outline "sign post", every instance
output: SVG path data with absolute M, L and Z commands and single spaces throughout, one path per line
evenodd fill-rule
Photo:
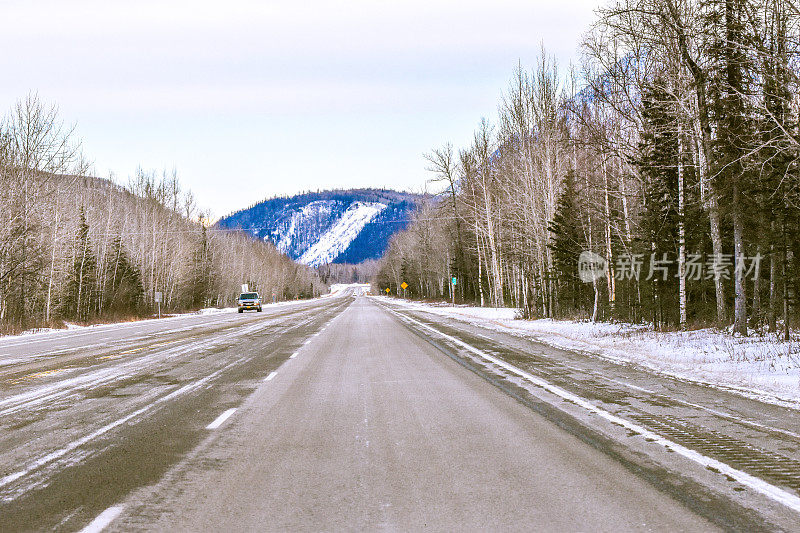
M 406 282 L 402 282 L 400 286 L 403 289 L 404 293 L 404 297 L 407 298 L 407 290 L 408 285 Z
M 455 307 L 454 299 L 455 297 L 455 290 L 457 283 L 457 277 L 453 276 L 451 280 L 452 286 L 451 285 L 451 290 L 452 306 Z
M 158 317 L 160 320 L 161 316 L 161 304 L 163 297 L 163 296 L 162 292 L 155 292 L 154 297 L 155 302 L 157 303 L 158 309 Z

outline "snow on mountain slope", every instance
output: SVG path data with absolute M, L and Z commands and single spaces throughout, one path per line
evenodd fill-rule
M 406 227 L 419 205 L 428 199 L 423 195 L 382 189 L 350 189 L 310 192 L 288 197 L 277 197 L 265 200 L 224 217 L 217 222 L 217 228 L 244 231 L 256 238 L 270 241 L 283 253 L 294 260 L 317 266 L 326 263 L 357 263 L 380 258 L 385 251 L 392 236 Z
M 318 222 L 320 218 L 325 219 L 331 216 L 335 203 L 330 201 L 321 200 L 312 202 L 304 206 L 297 211 L 292 212 L 288 220 L 283 222 L 272 234 L 273 241 L 281 252 L 289 254 L 296 245 L 301 233 L 308 233 L 308 229 L 313 226 Z
M 292 214 L 287 227 L 284 232 L 278 231 L 274 232 L 273 234 L 279 237 L 275 244 L 279 251 L 286 253 L 291 246 L 293 237 L 294 237 L 297 226 L 297 222 L 303 215 L 303 211 L 292 213 Z
M 321 236 L 317 242 L 304 252 L 298 261 L 311 266 L 317 266 L 331 262 L 340 254 L 349 247 L 350 243 L 354 240 L 366 225 L 370 222 L 382 211 L 387 208 L 387 204 L 354 202 L 347 209 L 333 226 Z

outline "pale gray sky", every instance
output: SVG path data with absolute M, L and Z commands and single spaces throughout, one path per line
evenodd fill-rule
M 98 175 L 125 182 L 139 165 L 146 169 L 176 169 L 184 185 L 195 191 L 199 204 L 219 216 L 269 196 L 318 189 L 367 186 L 422 190 L 427 178 L 422 153 L 445 142 L 465 145 L 482 115 L 491 118 L 516 64 L 534 65 L 542 42 L 566 72 L 569 61 L 577 61 L 579 40 L 593 20 L 599 0 L 525 1 L 340 1 L 270 2 L 248 1 L 74 1 L 0 0 L 0 67 L 0 102 L 6 109 L 30 91 L 59 106 L 64 120 L 73 122 Z

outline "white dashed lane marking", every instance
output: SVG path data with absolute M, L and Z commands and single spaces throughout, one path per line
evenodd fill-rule
M 86 527 L 82 529 L 80 533 L 98 533 L 102 531 L 114 520 L 121 514 L 123 507 L 121 506 L 114 506 L 105 510 L 90 523 Z
M 205 429 L 211 430 L 219 428 L 236 410 L 234 407 L 225 411 L 210 424 Z

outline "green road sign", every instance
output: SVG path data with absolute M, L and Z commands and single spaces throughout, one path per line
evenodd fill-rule
M 452 281 L 452 285 L 457 285 L 457 278 L 454 276 L 451 281 Z

